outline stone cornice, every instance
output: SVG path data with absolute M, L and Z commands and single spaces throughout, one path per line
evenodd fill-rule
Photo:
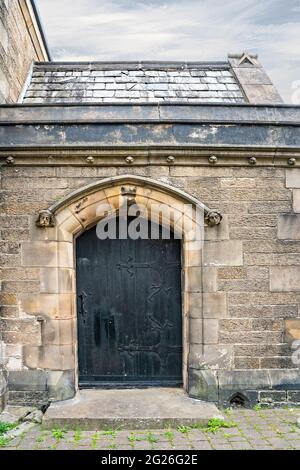
M 75 165 L 155 165 L 159 164 L 180 165 L 202 165 L 229 166 L 233 165 L 282 166 L 298 166 L 300 161 L 300 106 L 272 105 L 178 105 L 174 104 L 154 105 L 109 105 L 26 106 L 18 105 L 0 107 L 0 158 L 5 164 L 46 165 L 62 165 L 71 163 Z
M 122 166 L 127 168 L 154 165 L 187 166 L 233 167 L 237 166 L 256 167 L 300 167 L 300 148 L 271 148 L 254 147 L 250 148 L 240 147 L 220 147 L 165 146 L 161 145 L 156 147 L 146 146 L 125 146 L 118 148 L 114 146 L 108 147 L 75 147 L 71 148 L 43 147 L 30 148 L 26 147 L 0 149 L 0 166 L 9 166 L 13 167 L 24 166 L 62 166 L 67 165 L 78 166 L 103 167 Z

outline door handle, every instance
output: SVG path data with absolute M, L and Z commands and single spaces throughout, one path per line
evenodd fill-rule
M 85 324 L 85 318 L 88 312 L 87 313 L 86 305 L 85 301 L 87 297 L 87 295 L 83 290 L 82 292 L 79 296 L 80 300 L 80 304 L 79 311 L 80 315 L 83 317 L 83 321 Z

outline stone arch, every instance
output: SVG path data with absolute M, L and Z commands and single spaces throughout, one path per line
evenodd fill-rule
M 198 241 L 190 240 L 186 232 L 200 222 L 196 217 L 196 210 L 201 210 L 206 224 L 220 223 L 222 216 L 217 212 L 211 210 L 191 196 L 178 189 L 151 179 L 128 175 L 105 179 L 73 192 L 41 213 L 32 230 L 32 241 L 23 246 L 23 260 L 28 266 L 35 265 L 34 256 L 39 258 L 41 293 L 34 296 L 27 296 L 22 302 L 22 308 L 25 312 L 39 317 L 42 332 L 41 345 L 25 347 L 25 365 L 33 369 L 44 369 L 55 372 L 59 378 L 52 387 L 52 400 L 71 398 L 77 389 L 77 372 L 76 271 L 74 251 L 74 238 L 96 223 L 104 214 L 98 211 L 99 205 L 108 204 L 116 211 L 120 210 L 120 205 L 124 199 L 132 199 L 138 206 L 142 206 L 149 210 L 153 203 L 172 209 L 177 216 L 173 218 L 180 227 L 184 217 L 184 228 L 182 244 L 183 259 L 182 264 L 183 281 L 182 285 L 183 343 L 183 380 L 185 390 L 190 391 L 189 378 L 190 367 L 195 368 L 195 361 L 200 364 L 204 346 L 203 290 L 202 251 Z M 185 207 L 186 203 L 193 207 L 186 218 Z M 157 212 L 157 217 L 160 222 L 161 212 Z M 178 228 L 174 224 L 173 231 Z

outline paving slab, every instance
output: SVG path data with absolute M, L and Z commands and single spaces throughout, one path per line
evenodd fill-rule
M 157 429 L 182 425 L 192 425 L 198 423 L 205 426 L 212 417 L 222 417 L 221 413 L 214 404 L 190 398 L 182 389 L 174 388 L 147 388 L 147 389 L 93 390 L 80 390 L 74 399 L 52 403 L 44 415 L 43 424 L 43 429 L 51 429 L 55 427 L 64 427 L 70 429 L 81 428 L 79 429 L 92 430 L 110 428 L 118 429 L 122 428 L 133 429 L 139 429 L 148 428 Z

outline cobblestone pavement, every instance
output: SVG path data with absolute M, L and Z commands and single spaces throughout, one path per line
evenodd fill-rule
M 87 431 L 79 430 L 67 431 L 63 429 L 42 430 L 40 426 L 36 426 L 23 436 L 6 443 L 2 436 L 2 449 L 13 449 L 24 450 L 28 449 L 41 450 L 45 449 L 62 450 L 84 450 L 89 449 L 124 450 L 136 449 L 179 450 L 195 449 L 202 450 L 221 449 L 228 450 L 255 449 L 284 449 L 289 450 L 300 449 L 300 430 L 296 425 L 296 421 L 300 414 L 300 409 L 251 410 L 232 410 L 225 412 L 226 421 L 230 423 L 230 427 L 215 429 L 211 427 L 203 428 L 191 428 L 184 426 L 174 429 L 129 431 L 125 430 Z

